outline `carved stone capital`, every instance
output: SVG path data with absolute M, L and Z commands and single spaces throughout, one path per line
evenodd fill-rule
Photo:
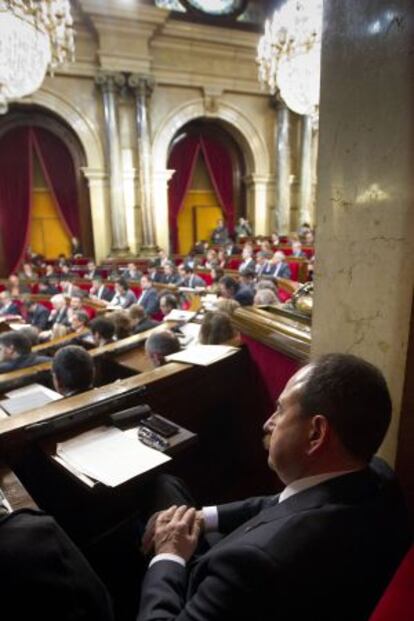
M 135 74 L 130 74 L 128 78 L 128 85 L 136 94 L 141 96 L 150 97 L 154 89 L 155 81 L 153 77 L 147 75 Z
M 119 72 L 109 72 L 101 71 L 96 74 L 95 79 L 95 84 L 101 88 L 102 92 L 110 92 L 114 93 L 118 90 L 125 86 L 126 82 L 126 78 L 124 74 Z

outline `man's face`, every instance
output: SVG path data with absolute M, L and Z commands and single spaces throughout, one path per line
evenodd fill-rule
M 302 415 L 299 399 L 301 391 L 305 385 L 312 366 L 308 365 L 300 370 L 290 379 L 278 400 L 276 410 L 264 425 L 265 440 L 268 445 L 268 463 L 270 468 L 275 471 L 286 486 L 292 482 L 307 475 L 306 471 L 308 451 L 313 418 Z
M 162 313 L 164 316 L 168 314 L 169 313 L 171 309 L 169 306 L 165 297 L 161 297 L 160 304 L 160 309 Z
M 141 288 L 144 289 L 144 290 L 149 288 L 150 286 L 150 282 L 144 275 L 141 279 L 140 284 L 141 284 Z
M 228 289 L 227 288 L 224 283 L 219 283 L 219 290 L 221 297 L 228 299 L 229 299 L 233 296 L 231 296 L 231 291 Z
M 6 346 L 2 344 L 0 344 L 0 362 L 6 361 L 10 360 L 15 357 L 15 351 L 13 346 Z
M 78 310 L 81 308 L 82 302 L 81 304 L 81 299 L 75 296 L 76 297 L 72 297 L 70 302 L 70 306 L 72 310 Z
M 87 266 L 89 271 L 93 271 L 95 268 L 95 264 L 93 262 L 89 262 Z
M 75 331 L 77 331 L 82 325 L 82 324 L 76 315 L 77 314 L 73 315 L 70 321 L 72 330 Z

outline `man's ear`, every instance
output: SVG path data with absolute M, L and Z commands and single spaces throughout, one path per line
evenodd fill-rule
M 53 384 L 55 391 L 59 393 L 59 394 L 63 394 L 63 392 L 61 392 L 61 388 L 57 375 L 53 372 L 52 371 L 52 376 Z
M 326 443 L 328 439 L 329 435 L 330 428 L 329 423 L 326 417 L 322 415 L 316 415 L 312 417 L 310 422 L 309 433 L 309 442 L 308 455 L 311 455 L 322 448 Z

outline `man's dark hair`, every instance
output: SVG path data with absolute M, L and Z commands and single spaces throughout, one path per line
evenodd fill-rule
M 380 370 L 368 362 L 358 357 L 348 354 L 335 353 L 322 356 L 311 363 L 311 369 L 299 399 L 302 411 L 307 416 L 322 414 L 329 420 L 345 448 L 354 456 L 369 461 L 382 443 L 391 419 L 392 403 L 385 379 Z
M 77 310 L 74 314 L 78 320 L 78 321 L 82 323 L 86 326 L 89 322 L 89 316 L 85 311 L 79 310 L 78 312 Z
M 102 317 L 97 317 L 91 321 L 89 326 L 92 333 L 98 333 L 99 336 L 108 341 L 109 341 L 113 338 L 115 331 L 115 327 L 113 322 L 106 318 Z
M 162 293 L 160 296 L 160 304 L 163 299 L 164 303 L 169 307 L 173 309 L 177 309 L 178 307 L 178 303 L 177 299 L 173 294 L 169 293 Z
M 172 332 L 165 330 L 167 331 L 154 332 L 150 335 L 146 342 L 146 351 L 150 354 L 156 354 L 164 357 L 171 354 L 178 352 L 180 349 L 180 344 L 178 338 Z
M 0 345 L 6 347 L 13 347 L 17 354 L 21 356 L 28 355 L 31 351 L 31 343 L 28 337 L 23 334 L 19 332 L 14 331 L 10 331 L 5 333 L 0 336 Z
M 52 371 L 56 377 L 59 387 L 63 394 L 74 392 L 78 393 L 87 390 L 93 386 L 94 376 L 94 363 L 90 354 L 81 347 L 75 345 L 72 345 L 61 348 L 55 355 L 52 364 Z
M 122 277 L 117 280 L 117 284 L 122 287 L 125 291 L 128 290 L 129 286 L 127 280 L 124 278 Z
M 194 268 L 187 264 L 184 265 L 184 270 L 186 274 L 193 274 L 194 272 Z
M 230 291 L 234 294 L 238 291 L 239 287 L 238 283 L 235 279 L 230 276 L 224 276 L 219 280 L 220 284 L 223 284 L 226 289 Z

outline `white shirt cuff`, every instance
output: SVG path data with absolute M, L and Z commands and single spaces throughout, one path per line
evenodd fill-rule
M 203 507 L 202 509 L 204 521 L 204 528 L 205 532 L 218 531 L 218 513 L 217 506 L 209 506 L 207 507 Z
M 148 567 L 150 568 L 153 565 L 159 561 L 167 560 L 170 561 L 177 563 L 184 567 L 186 566 L 186 561 L 181 557 L 177 555 L 169 553 L 160 553 L 155 556 L 150 562 Z

